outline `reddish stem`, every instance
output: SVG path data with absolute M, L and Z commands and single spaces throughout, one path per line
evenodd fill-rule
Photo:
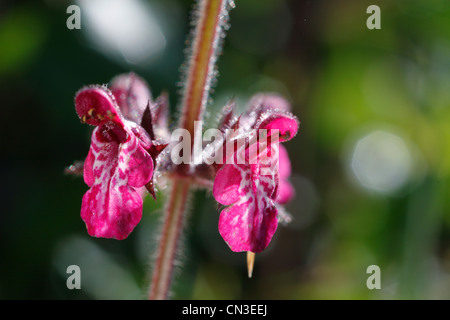
M 185 179 L 174 179 L 171 192 L 166 207 L 163 228 L 161 232 L 160 244 L 157 253 L 157 258 L 154 263 L 152 281 L 149 296 L 149 300 L 160 300 L 167 299 L 169 295 L 171 286 L 176 258 L 177 250 L 184 223 L 186 208 L 190 192 L 189 189 L 189 181 Z
M 233 6 L 232 0 L 200 0 L 199 5 L 190 58 L 182 100 L 182 106 L 180 122 L 180 127 L 188 130 L 191 136 L 191 147 L 194 143 L 194 122 L 202 120 L 205 107 L 208 101 L 212 81 L 215 75 L 215 66 L 220 51 L 221 41 L 228 18 L 228 9 Z M 187 203 L 191 194 L 192 178 L 186 174 L 186 166 L 179 166 L 178 173 L 172 176 L 172 185 L 166 207 L 156 258 L 154 262 L 152 281 L 149 294 L 149 299 L 168 299 L 177 257 L 177 252 L 187 213 Z
M 211 83 L 215 76 L 215 67 L 221 48 L 221 38 L 224 32 L 223 28 L 227 24 L 228 16 L 228 10 L 232 3 L 228 0 L 203 0 L 199 4 L 198 18 L 191 49 L 191 53 L 182 100 L 182 115 L 180 119 L 180 127 L 188 130 L 192 138 L 194 135 L 194 121 L 202 120 L 203 114 L 208 101 L 209 94 L 211 87 Z

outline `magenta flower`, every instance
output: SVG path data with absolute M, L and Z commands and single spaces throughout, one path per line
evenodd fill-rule
M 221 130 L 226 132 L 225 128 L 232 128 L 235 136 L 247 136 L 246 142 L 240 150 L 235 148 L 231 152 L 235 162 L 222 164 L 218 170 L 214 181 L 213 194 L 217 202 L 227 207 L 221 211 L 219 221 L 219 232 L 232 250 L 237 252 L 241 251 L 260 252 L 268 246 L 278 226 L 278 203 L 285 203 L 293 194 L 293 190 L 287 179 L 290 173 L 290 163 L 285 149 L 277 144 L 289 140 L 297 133 L 299 125 L 298 119 L 287 110 L 289 105 L 284 99 L 273 95 L 257 95 L 251 100 L 247 111 L 238 118 L 231 116 L 232 110 L 228 107 L 226 108 Z M 267 137 L 272 137 L 274 132 L 279 132 L 279 139 L 275 142 L 268 138 L 266 144 L 259 139 L 252 137 L 261 130 L 267 130 Z M 240 165 L 238 161 L 239 153 L 244 154 L 246 163 Z M 256 151 L 256 161 L 251 162 L 251 153 Z M 227 150 L 229 156 L 231 150 Z
M 279 180 L 280 178 L 279 187 L 279 191 L 276 200 L 277 203 L 281 204 L 285 204 L 289 202 L 293 198 L 295 194 L 295 190 L 291 183 L 288 180 L 291 174 L 291 165 L 288 154 L 286 149 L 283 145 L 279 145 Z
M 142 216 L 142 195 L 146 185 L 151 192 L 152 178 L 155 164 L 154 160 L 163 147 L 156 147 L 152 142 L 152 128 L 150 107 L 152 103 L 150 92 L 143 81 L 133 74 L 119 76 L 114 79 L 111 86 L 111 90 L 104 86 L 90 86 L 83 88 L 76 94 L 75 101 L 76 110 L 82 122 L 96 126 L 92 134 L 90 150 L 84 164 L 84 180 L 90 188 L 83 197 L 82 201 L 81 216 L 87 227 L 88 232 L 91 236 L 120 239 L 126 238 L 139 222 Z

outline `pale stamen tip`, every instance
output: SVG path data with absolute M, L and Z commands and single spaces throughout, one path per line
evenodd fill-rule
M 247 261 L 248 277 L 251 278 L 252 278 L 253 268 L 254 267 L 255 253 L 253 252 L 248 251 L 247 254 Z

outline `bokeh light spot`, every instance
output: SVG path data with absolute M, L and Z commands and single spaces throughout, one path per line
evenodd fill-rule
M 413 165 L 413 160 L 412 155 L 405 141 L 398 135 L 382 130 L 376 130 L 360 138 L 356 143 L 353 150 L 351 158 L 351 168 L 354 175 L 362 186 L 371 190 L 383 193 L 391 193 L 396 191 L 407 183 L 409 179 Z

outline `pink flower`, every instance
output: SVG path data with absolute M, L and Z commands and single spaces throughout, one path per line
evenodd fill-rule
M 227 150 L 229 156 L 231 153 L 236 161 L 240 153 L 245 155 L 246 163 L 226 163 L 219 167 L 214 180 L 213 194 L 217 202 L 227 207 L 221 211 L 219 221 L 219 232 L 232 250 L 237 252 L 241 251 L 260 252 L 268 246 L 278 226 L 278 203 L 285 203 L 293 194 L 293 189 L 287 180 L 290 173 L 290 163 L 285 149 L 277 143 L 290 140 L 297 132 L 299 125 L 298 119 L 287 110 L 289 105 L 283 98 L 273 95 L 257 95 L 251 100 L 246 112 L 238 117 L 232 117 L 232 108 L 228 105 L 225 110 L 221 126 L 221 130 L 225 133 L 227 128 L 234 129 L 234 136 L 247 136 L 248 138 L 242 149 Z M 278 141 L 272 141 L 272 138 L 267 138 L 267 144 L 255 139 L 254 135 L 260 130 L 267 130 L 267 136 L 270 137 L 278 129 L 279 137 Z M 255 151 L 256 161 L 251 162 L 251 153 Z
M 152 103 L 150 93 L 143 81 L 132 73 L 114 78 L 111 86 L 111 90 L 104 86 L 88 86 L 77 92 L 75 99 L 76 110 L 82 122 L 96 126 L 92 134 L 90 149 L 84 164 L 84 180 L 90 188 L 82 198 L 81 216 L 87 227 L 87 231 L 91 236 L 120 239 L 125 239 L 140 221 L 142 216 L 142 190 L 151 185 L 154 168 L 154 160 L 157 154 L 163 147 L 156 148 L 152 141 L 152 128 L 150 107 Z
M 279 177 L 280 181 L 279 190 L 276 200 L 277 203 L 281 204 L 285 204 L 293 198 L 295 194 L 295 190 L 292 185 L 288 180 L 291 174 L 291 165 L 288 154 L 286 149 L 283 145 L 279 145 Z

